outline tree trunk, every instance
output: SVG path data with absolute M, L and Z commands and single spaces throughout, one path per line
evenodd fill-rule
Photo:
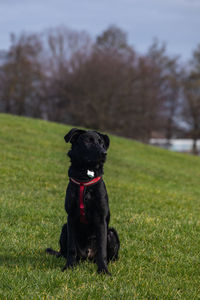
M 194 155 L 198 155 L 197 141 L 196 137 L 195 139 L 194 137 L 193 140 L 192 152 Z

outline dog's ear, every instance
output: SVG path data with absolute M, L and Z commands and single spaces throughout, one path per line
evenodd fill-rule
M 98 134 L 102 139 L 104 142 L 104 144 L 106 148 L 106 151 L 108 149 L 110 144 L 110 140 L 108 136 L 103 134 L 102 134 L 96 131 L 96 133 L 98 133 Z
M 108 149 L 110 144 L 110 140 L 108 136 L 108 135 L 101 134 L 102 138 L 103 138 L 106 149 L 107 150 Z
M 76 128 L 74 128 L 70 130 L 64 137 L 66 143 L 70 142 L 73 143 L 75 142 L 80 135 L 81 134 L 85 133 L 85 130 L 81 130 Z

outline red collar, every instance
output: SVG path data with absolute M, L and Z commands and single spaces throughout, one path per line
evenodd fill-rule
M 80 216 L 80 222 L 83 223 L 87 224 L 88 222 L 85 216 L 84 199 L 84 193 L 85 187 L 92 185 L 96 183 L 101 180 L 102 177 L 100 176 L 101 177 L 97 177 L 88 182 L 81 182 L 77 180 L 73 179 L 75 178 L 70 177 L 71 182 L 72 182 L 80 186 L 79 191 L 79 200 Z
M 75 179 L 71 177 L 70 176 L 70 180 L 74 183 L 78 185 L 89 186 L 93 184 L 98 182 L 102 177 L 100 176 L 95 178 L 94 178 L 90 181 L 86 182 L 82 182 Z

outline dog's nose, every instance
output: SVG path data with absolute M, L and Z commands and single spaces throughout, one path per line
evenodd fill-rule
M 105 156 L 107 153 L 108 152 L 104 149 L 101 149 L 101 155 Z
M 99 156 L 103 158 L 104 157 L 107 155 L 107 151 L 102 147 L 97 147 L 96 150 Z

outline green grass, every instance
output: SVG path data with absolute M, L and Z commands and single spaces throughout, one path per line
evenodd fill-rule
M 68 181 L 67 174 L 69 163 L 66 152 L 69 147 L 64 142 L 63 137 L 70 128 L 64 125 L 0 114 L 0 214 L 1 218 L 0 237 L 0 299 L 93 299 L 200 299 L 200 157 L 195 157 L 174 153 L 144 145 L 130 140 L 111 136 L 111 145 L 106 165 L 104 178 L 109 194 L 111 213 L 111 226 L 115 226 L 119 233 L 121 242 L 120 257 L 119 261 L 110 264 L 109 268 L 113 277 L 98 275 L 96 265 L 88 262 L 82 263 L 72 271 L 61 272 L 61 267 L 65 265 L 65 260 L 46 255 L 44 251 L 46 247 L 53 247 L 58 249 L 58 240 L 62 224 L 66 221 L 66 214 L 64 208 L 64 199 L 66 186 Z

